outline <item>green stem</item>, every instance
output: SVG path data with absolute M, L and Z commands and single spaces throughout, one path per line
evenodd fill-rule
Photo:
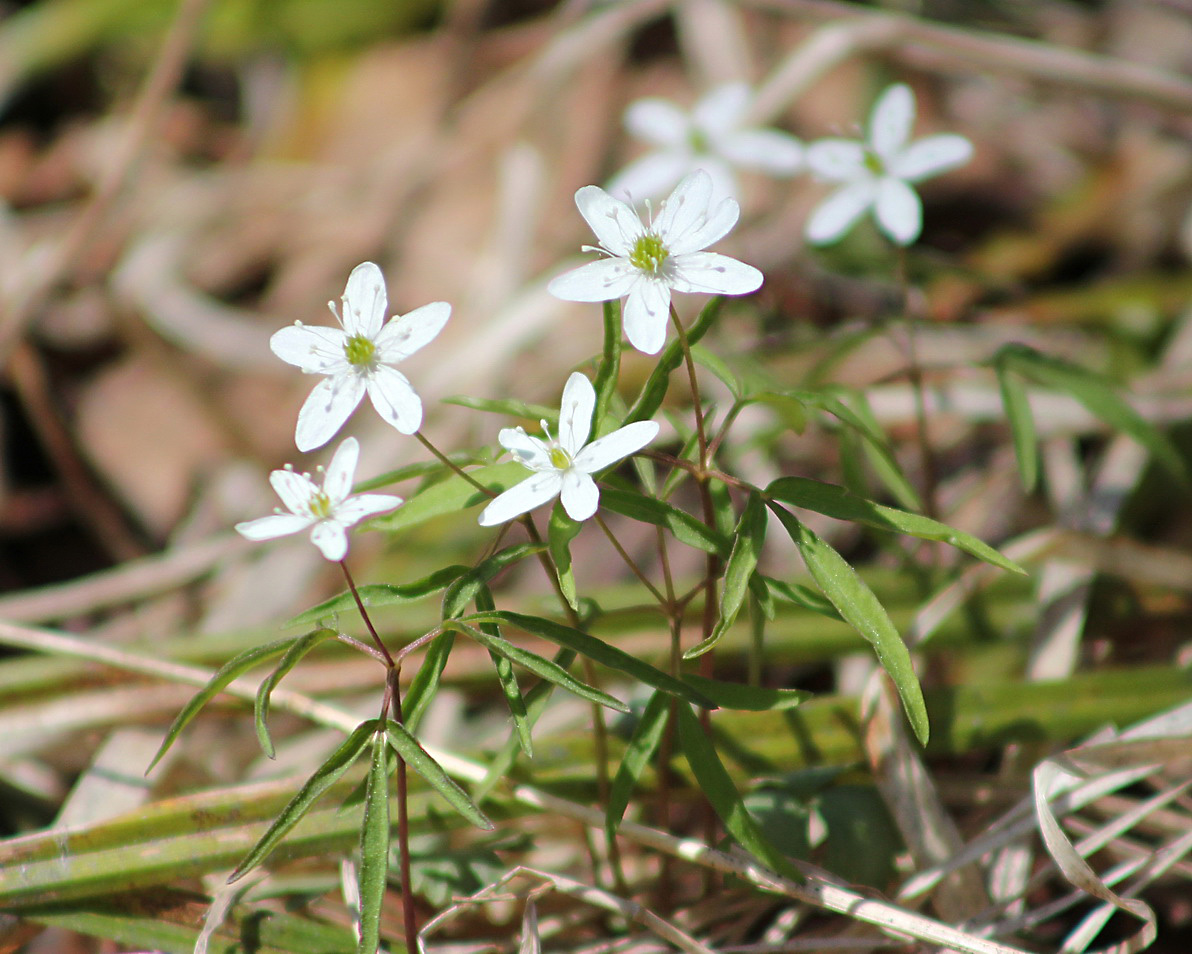
M 913 307 L 906 248 L 899 247 L 897 257 L 897 275 L 903 298 L 903 313 L 907 336 L 907 372 L 914 399 L 917 438 L 923 475 L 924 514 L 935 519 L 939 512 L 937 496 L 938 488 L 938 470 L 937 461 L 929 440 L 923 372 L 918 357 L 917 339 L 918 331 L 918 319 Z
M 670 611 L 672 604 L 651 582 L 632 558 L 623 547 L 598 512 L 594 516 L 596 522 L 625 563 L 641 583 L 645 586 L 658 602 L 662 606 Z
M 491 498 L 497 497 L 497 493 L 484 486 L 442 452 L 419 430 L 413 434 L 426 449 L 430 451 L 439 461 L 474 487 Z

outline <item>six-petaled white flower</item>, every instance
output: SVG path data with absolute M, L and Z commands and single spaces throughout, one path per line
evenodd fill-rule
M 316 484 L 309 474 L 295 472 L 290 465 L 271 473 L 270 482 L 289 512 L 278 509 L 272 515 L 236 524 L 235 529 L 249 540 L 258 541 L 290 535 L 311 529 L 310 538 L 327 560 L 339 562 L 344 559 L 348 550 L 347 529 L 364 519 L 394 509 L 402 503 L 402 498 L 384 494 L 364 494 L 352 496 L 350 492 L 359 454 L 359 443 L 350 436 L 339 445 L 323 475 L 322 486 Z
M 366 392 L 381 417 L 403 434 L 413 434 L 422 425 L 422 403 L 406 377 L 392 366 L 422 348 L 438 334 L 450 315 L 451 305 L 437 301 L 386 322 L 387 298 L 383 276 L 378 266 L 368 261 L 352 270 L 342 300 L 342 318 L 331 301 L 328 306 L 341 324 L 341 328 L 296 324 L 276 332 L 269 343 L 276 356 L 308 373 L 328 376 L 315 387 L 299 412 L 295 441 L 300 452 L 315 449 L 330 440 L 356 408 Z
M 657 354 L 665 341 L 672 291 L 736 295 L 752 292 L 762 284 L 762 272 L 733 258 L 702 250 L 726 235 L 738 221 L 739 205 L 733 198 L 724 198 L 712 205 L 712 179 L 705 171 L 698 170 L 686 176 L 663 203 L 653 221 L 644 223 L 630 206 L 595 185 L 578 189 L 574 201 L 601 244 L 584 250 L 603 252 L 607 257 L 554 278 L 547 289 L 558 298 L 571 301 L 592 302 L 624 298 L 623 326 L 630 343 L 644 354 Z
M 583 373 L 575 372 L 568 379 L 562 395 L 557 438 L 551 438 L 545 420 L 542 424 L 547 441 L 529 435 L 521 428 L 506 428 L 499 433 L 499 442 L 521 463 L 536 473 L 490 501 L 478 519 L 482 526 L 497 525 L 525 513 L 559 495 L 567 515 L 577 521 L 586 520 L 595 513 L 599 502 L 599 490 L 591 475 L 640 450 L 657 435 L 660 426 L 654 421 L 641 421 L 630 424 L 587 444 L 595 401 L 595 389 Z
M 779 177 L 794 176 L 803 165 L 803 146 L 797 138 L 777 129 L 747 127 L 745 120 L 753 92 L 746 83 L 730 83 L 711 90 L 696 103 L 689 114 L 667 99 L 650 97 L 630 103 L 623 118 L 627 131 L 658 148 L 627 166 L 607 184 L 608 193 L 631 202 L 663 195 L 688 173 L 701 167 L 712 177 L 714 198 L 739 195 L 734 169 L 755 170 Z
M 957 134 L 939 134 L 908 143 L 915 117 L 915 101 L 911 89 L 902 83 L 887 87 L 872 109 L 865 142 L 841 139 L 823 139 L 808 146 L 806 159 L 809 169 L 820 178 L 841 184 L 812 213 L 806 225 L 806 238 L 815 245 L 838 241 L 865 212 L 872 208 L 880 228 L 895 244 L 908 245 L 921 233 L 922 203 L 911 185 L 966 163 L 974 150 L 969 140 Z

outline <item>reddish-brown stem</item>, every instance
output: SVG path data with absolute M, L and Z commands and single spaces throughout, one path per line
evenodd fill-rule
M 394 668 L 394 660 L 373 625 L 360 596 L 357 587 L 344 559 L 338 562 L 352 594 L 360 614 L 373 640 L 389 669 Z

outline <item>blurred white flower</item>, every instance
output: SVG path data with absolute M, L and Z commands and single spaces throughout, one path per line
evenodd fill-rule
M 296 431 L 296 446 L 303 452 L 320 447 L 334 436 L 367 393 L 380 416 L 403 434 L 417 432 L 422 422 L 422 403 L 406 377 L 392 367 L 433 340 L 449 318 L 452 306 L 444 302 L 434 302 L 386 322 L 387 296 L 380 267 L 367 261 L 353 269 L 343 295 L 342 319 L 333 302 L 327 304 L 342 328 L 303 325 L 300 321 L 273 334 L 269 345 L 277 356 L 307 373 L 328 376 L 316 386 L 300 410 Z
M 499 433 L 499 441 L 520 463 L 536 473 L 491 500 L 478 519 L 483 527 L 503 523 L 559 496 L 568 516 L 577 521 L 587 520 L 595 513 L 599 502 L 599 490 L 591 475 L 641 449 L 657 435 L 660 426 L 652 421 L 639 421 L 618 429 L 591 443 L 587 443 L 596 398 L 594 388 L 585 375 L 576 371 L 569 378 L 562 395 L 558 438 L 551 438 L 545 421 L 541 423 L 547 437 L 546 441 L 526 434 L 522 428 L 506 428 Z
M 908 143 L 915 117 L 915 101 L 911 89 L 903 83 L 887 87 L 872 109 L 865 142 L 841 139 L 823 139 L 808 146 L 806 159 L 809 170 L 820 178 L 842 184 L 817 206 L 806 223 L 806 239 L 813 244 L 826 244 L 839 240 L 863 214 L 872 208 L 879 227 L 895 244 L 908 245 L 921 234 L 922 204 L 912 185 L 968 162 L 974 150 L 970 141 L 959 134 L 939 134 Z
M 696 169 L 704 169 L 712 178 L 714 199 L 739 196 L 735 169 L 755 170 L 779 177 L 793 176 L 803 167 L 804 149 L 798 138 L 777 129 L 748 127 L 743 125 L 753 92 L 746 83 L 733 83 L 716 87 L 701 98 L 689 113 L 663 98 L 644 98 L 628 105 L 623 121 L 629 133 L 657 147 L 619 172 L 607 185 L 608 193 L 631 202 L 662 196 L 687 174 Z
M 235 529 L 249 540 L 260 541 L 298 533 L 311 528 L 310 538 L 328 561 L 342 561 L 348 552 L 347 529 L 364 519 L 394 509 L 402 503 L 402 498 L 390 495 L 374 494 L 351 495 L 351 488 L 359 454 L 359 443 L 350 436 L 340 444 L 327 467 L 320 486 L 307 474 L 296 473 L 290 465 L 271 473 L 270 482 L 289 512 L 276 509 L 273 515 L 236 524 Z
M 740 211 L 736 200 L 726 197 L 712 205 L 712 178 L 701 169 L 687 175 L 660 206 L 657 217 L 645 224 L 630 206 L 596 186 L 585 186 L 575 193 L 577 207 L 599 240 L 600 247 L 585 246 L 585 251 L 597 251 L 609 256 L 553 278 L 547 289 L 562 300 L 592 302 L 624 298 L 623 327 L 632 346 L 647 354 L 657 354 L 665 341 L 672 291 L 736 295 L 754 292 L 764 280 L 760 270 L 723 255 L 702 250 L 725 236 L 736 224 Z

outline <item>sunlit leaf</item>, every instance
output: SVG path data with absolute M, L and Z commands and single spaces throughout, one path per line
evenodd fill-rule
M 267 723 L 271 693 L 284 677 L 303 658 L 318 645 L 328 639 L 334 639 L 337 634 L 332 629 L 320 628 L 299 638 L 289 647 L 276 667 L 265 680 L 261 682 L 256 695 L 254 710 L 255 725 L 258 739 L 264 752 L 268 758 L 274 758 L 274 747 L 268 732 Z
M 408 766 L 415 771 L 462 816 L 475 826 L 484 830 L 492 830 L 494 826 L 472 801 L 467 794 L 454 780 L 450 778 L 442 767 L 422 746 L 404 725 L 389 721 L 387 725 L 390 742 Z
M 655 691 L 651 696 L 635 727 L 612 783 L 606 809 L 607 831 L 610 837 L 615 836 L 631 797 L 646 767 L 651 764 L 665 731 L 672 705 L 673 697 L 660 691 Z
M 358 954 L 375 954 L 380 946 L 381 915 L 388 879 L 390 835 L 389 781 L 390 773 L 389 745 L 383 728 L 378 728 L 372 735 L 370 767 L 366 782 L 363 820 L 361 830 L 361 857 L 359 871 L 360 936 L 357 950 Z

